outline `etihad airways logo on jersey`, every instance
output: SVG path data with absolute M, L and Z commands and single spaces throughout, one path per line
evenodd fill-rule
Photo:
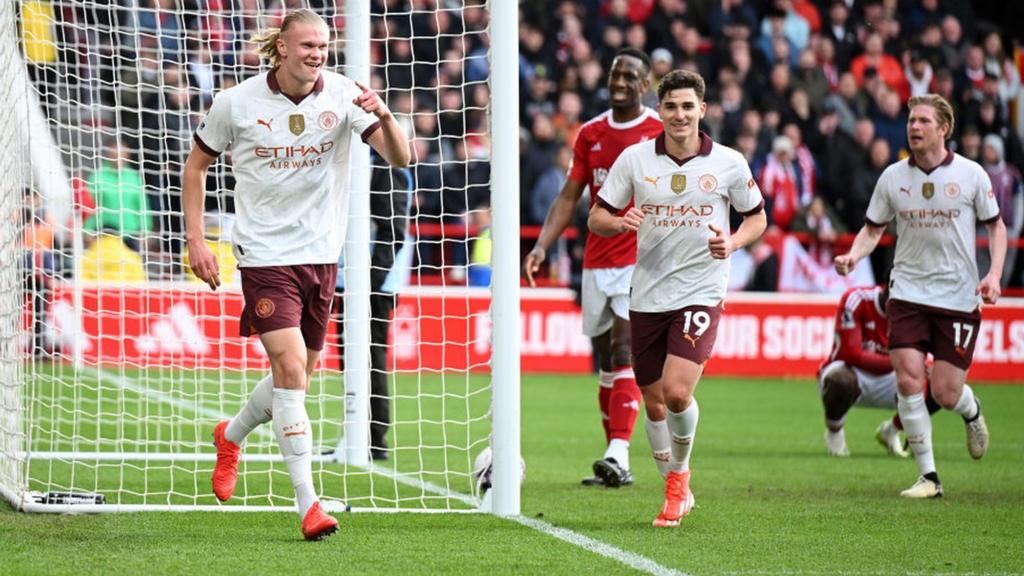
M 259 158 L 266 158 L 271 159 L 269 168 L 294 169 L 321 165 L 322 157 L 334 148 L 334 142 L 329 140 L 316 145 L 311 145 L 260 147 L 255 148 L 255 155 Z
M 646 203 L 639 207 L 646 215 L 654 218 L 649 221 L 653 227 L 676 228 L 702 228 L 705 222 L 704 218 L 712 216 L 715 210 L 713 205 L 682 205 L 654 204 Z
M 953 221 L 960 216 L 960 209 L 956 208 L 950 209 L 926 209 L 904 210 L 899 211 L 898 215 L 900 219 L 906 222 L 909 227 L 914 228 L 942 228 L 951 226 Z

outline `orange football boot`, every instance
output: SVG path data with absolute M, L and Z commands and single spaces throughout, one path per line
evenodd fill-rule
M 694 505 L 695 499 L 689 488 L 690 470 L 683 472 L 670 471 L 666 478 L 665 491 L 665 501 L 659 514 L 653 522 L 654 527 L 675 527 L 679 526 L 681 519 L 688 514 Z
M 241 451 L 240 447 L 224 437 L 225 430 L 228 424 L 228 419 L 218 423 L 213 432 L 213 442 L 217 452 L 217 458 L 212 477 L 212 485 L 215 496 L 221 501 L 227 501 L 232 495 L 237 482 L 238 470 L 238 463 Z
M 301 527 L 304 538 L 308 541 L 317 541 L 322 540 L 339 530 L 339 524 L 337 520 L 323 511 L 319 502 L 315 502 L 310 508 L 303 519 Z

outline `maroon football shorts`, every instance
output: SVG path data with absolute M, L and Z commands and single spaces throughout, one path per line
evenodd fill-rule
M 644 312 L 630 311 L 633 362 L 637 385 L 644 386 L 652 384 L 661 378 L 667 354 L 671 354 L 702 365 L 710 358 L 717 335 L 717 329 L 722 311 L 722 306 L 687 306 L 678 310 L 666 312 Z
M 889 322 L 889 349 L 912 348 L 925 353 L 931 353 L 936 360 L 942 360 L 966 371 L 971 364 L 981 321 L 980 309 L 965 312 L 934 307 L 900 300 L 890 299 L 887 305 L 887 315 Z
M 252 267 L 240 267 L 244 306 L 240 320 L 240 332 L 243 337 L 264 333 L 284 328 L 299 327 L 307 348 L 313 350 L 323 350 L 337 274 L 337 264 L 311 264 L 307 265 Z

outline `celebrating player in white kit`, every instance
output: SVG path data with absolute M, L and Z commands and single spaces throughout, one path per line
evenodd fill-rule
M 638 246 L 637 261 L 630 288 L 630 314 L 634 368 L 649 420 L 666 420 L 671 439 L 671 453 L 665 485 L 665 501 L 653 525 L 661 527 L 676 527 L 695 503 L 690 487 L 690 456 L 698 421 L 698 406 L 692 395 L 712 350 L 726 291 L 731 253 L 757 239 L 767 226 L 761 193 L 742 154 L 714 142 L 697 128 L 706 111 L 704 79 L 698 74 L 677 69 L 664 76 L 658 89 L 659 113 L 665 131 L 655 139 L 628 147 L 614 164 L 590 212 L 589 228 L 603 237 L 636 230 Z M 734 235 L 729 233 L 729 206 L 743 215 L 743 222 Z M 621 216 L 616 215 L 632 201 L 636 204 Z
M 969 452 L 974 459 L 984 456 L 989 438 L 981 408 L 970 387 L 964 386 L 981 320 L 980 304 L 997 302 L 1006 249 L 1006 233 L 987 173 L 977 164 L 945 148 L 954 128 L 951 104 L 938 95 L 930 94 L 911 98 L 907 129 L 911 156 L 889 166 L 880 177 L 869 204 L 865 222 L 848 254 L 835 257 L 836 272 L 846 274 L 876 247 L 887 223 L 895 217 L 898 236 L 890 285 L 888 316 L 890 324 L 889 352 L 897 374 L 898 410 L 912 451 L 920 469 L 920 479 L 900 495 L 910 498 L 931 498 L 943 495 L 932 452 L 931 421 L 925 405 L 926 353 L 936 358 L 931 377 L 932 396 L 942 406 L 964 417 Z M 975 254 L 975 229 L 978 221 L 988 228 L 991 268 L 980 283 Z
M 306 540 L 319 540 L 338 530 L 338 521 L 323 511 L 315 491 L 311 466 L 313 433 L 304 403 L 308 381 L 323 346 L 347 218 L 349 147 L 352 134 L 358 134 L 392 165 L 407 166 L 410 156 L 407 140 L 397 121 L 375 93 L 339 74 L 325 70 L 329 32 L 325 22 L 314 12 L 304 8 L 287 14 L 280 27 L 255 38 L 259 54 L 270 59 L 273 68 L 217 95 L 211 109 L 196 131 L 194 145 L 185 165 L 183 195 L 190 263 L 196 275 L 215 289 L 220 285 L 218 262 L 204 242 L 203 214 L 206 170 L 227 147 L 232 149 L 237 217 L 232 240 L 239 267 L 245 304 L 239 325 L 243 337 L 258 333 L 270 359 L 271 374 L 261 380 L 237 416 L 219 423 L 212 434 L 218 455 L 211 482 L 217 499 L 226 501 L 234 494 L 241 444 L 253 428 L 270 421 L 294 487 L 302 532 Z

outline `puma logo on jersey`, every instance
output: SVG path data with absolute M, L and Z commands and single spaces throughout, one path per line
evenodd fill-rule
M 908 195 L 909 196 L 911 191 L 910 188 L 906 187 L 900 187 L 899 190 L 902 193 L 904 193 Z
M 644 181 L 649 183 L 657 187 L 657 185 L 658 179 L 645 176 Z
M 257 124 L 260 125 L 264 126 L 269 130 L 267 131 L 272 131 L 271 122 L 272 124 L 272 119 L 268 120 L 257 119 Z

